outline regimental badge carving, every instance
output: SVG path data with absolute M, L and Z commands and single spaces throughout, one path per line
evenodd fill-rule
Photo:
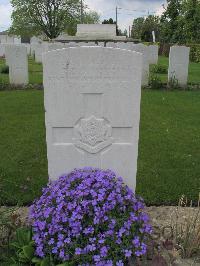
M 90 153 L 97 153 L 108 146 L 112 144 L 113 140 L 112 135 L 112 128 L 109 124 L 105 119 L 99 119 L 94 116 L 92 116 L 87 119 L 81 119 L 75 127 L 75 137 L 76 135 L 75 144 L 76 146 Z

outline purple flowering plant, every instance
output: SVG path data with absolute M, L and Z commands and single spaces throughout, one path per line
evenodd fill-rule
M 30 209 L 30 216 L 33 232 L 33 237 L 36 247 L 36 255 L 42 258 L 44 258 L 50 254 L 57 263 L 67 262 L 67 265 L 90 265 L 105 266 L 114 265 L 119 266 L 126 265 L 130 257 L 134 258 L 139 257 L 145 254 L 147 250 L 146 239 L 151 233 L 152 229 L 149 223 L 149 217 L 143 212 L 144 204 L 142 199 L 136 197 L 131 189 L 123 183 L 123 179 L 110 170 L 103 170 L 91 168 L 86 168 L 82 169 L 76 169 L 70 173 L 49 184 L 43 191 L 42 197 L 34 202 Z

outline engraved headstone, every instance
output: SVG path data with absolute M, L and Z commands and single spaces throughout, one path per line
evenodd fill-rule
M 5 49 L 6 51 L 5 53 L 9 56 L 7 60 L 8 60 L 9 70 L 9 79 L 11 84 L 22 85 L 28 84 L 28 65 L 27 50 L 25 46 L 19 45 L 6 45 Z
M 50 180 L 55 180 L 62 174 L 70 171 L 75 168 L 88 166 L 97 167 L 104 169 L 112 169 L 125 178 L 126 183 L 134 190 L 136 182 L 137 161 L 139 132 L 140 108 L 142 64 L 142 57 L 139 53 L 118 49 L 98 47 L 77 47 L 53 51 L 46 53 L 43 58 L 44 78 L 44 85 L 46 121 L 48 168 Z
M 172 46 L 170 49 L 169 61 L 168 78 L 168 82 L 171 82 L 172 80 L 177 81 L 180 86 L 186 86 L 187 84 L 188 77 L 189 59 L 190 49 L 189 47 L 181 46 Z

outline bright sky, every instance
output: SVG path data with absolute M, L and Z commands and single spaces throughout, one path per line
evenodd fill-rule
M 108 19 L 111 17 L 115 20 L 115 9 L 117 5 L 120 9 L 119 10 L 119 18 L 118 16 L 119 27 L 123 30 L 126 28 L 128 31 L 128 27 L 132 25 L 133 19 L 142 16 L 146 16 L 148 13 L 160 15 L 163 11 L 162 4 L 166 4 L 166 0 L 84 0 L 84 3 L 88 5 L 91 10 L 96 10 L 101 16 L 101 20 Z M 12 8 L 9 0 L 0 0 L 0 31 L 5 30 L 10 26 L 11 22 L 11 18 Z

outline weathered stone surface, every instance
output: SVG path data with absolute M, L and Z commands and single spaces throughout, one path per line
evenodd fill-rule
M 45 54 L 43 58 L 44 72 L 44 85 L 48 158 L 49 179 L 53 180 L 56 179 L 61 175 L 78 167 L 90 166 L 105 169 L 110 168 L 125 178 L 126 183 L 133 189 L 135 189 L 137 164 L 139 129 L 142 64 L 142 58 L 141 54 L 124 50 L 99 47 L 79 47 L 53 51 Z
M 11 47 L 15 47 L 15 45 L 13 44 L 5 44 L 4 47 L 5 52 L 4 53 L 7 67 L 8 65 L 9 67 L 9 62 L 10 58 L 10 56 L 12 61 L 13 54 L 11 53 L 10 55 L 10 49 L 5 48 L 9 46 L 11 49 Z
M 7 35 L 0 35 L 0 43 L 3 44 L 7 43 Z
M 27 54 L 30 55 L 31 55 L 31 47 L 29 43 L 24 43 L 26 44 L 21 44 L 24 45 L 27 49 Z
M 4 57 L 5 55 L 5 44 L 0 44 L 0 57 Z
M 106 47 L 115 48 L 117 48 L 117 46 L 115 42 L 106 42 Z
M 27 50 L 25 46 L 19 45 L 6 45 L 5 49 L 6 51 L 6 55 L 9 55 L 7 59 L 7 60 L 9 67 L 9 79 L 11 84 L 19 85 L 23 85 L 28 84 L 28 65 Z
M 172 46 L 170 49 L 169 61 L 168 78 L 168 82 L 171 82 L 172 80 L 177 81 L 180 86 L 185 86 L 187 85 L 188 75 L 189 59 L 190 49 L 189 47 L 181 46 Z
M 147 47 L 148 49 L 149 60 L 149 64 L 157 64 L 158 62 L 158 54 L 159 46 L 157 45 L 151 45 Z
M 16 44 L 21 44 L 21 37 L 19 36 L 15 36 L 13 41 L 15 45 Z
M 114 43 L 108 43 L 107 46 L 114 47 L 122 49 L 130 50 L 131 51 L 135 51 L 141 53 L 143 57 L 143 62 L 142 79 L 142 84 L 143 86 L 147 86 L 149 82 L 149 58 L 148 47 L 143 44 L 135 44 L 131 42 L 126 42 L 128 43 L 122 42 L 118 42 Z
M 34 46 L 35 60 L 37 63 L 42 63 L 42 59 L 43 49 L 43 45 L 41 44 L 35 44 Z
M 105 47 L 105 42 L 98 42 L 98 46 Z
M 92 42 L 78 42 L 74 45 L 72 46 L 70 45 L 66 46 L 66 48 L 73 47 L 90 46 L 96 46 L 96 43 L 91 41 Z
M 65 48 L 66 44 L 62 43 L 48 43 L 47 46 L 47 50 L 49 51 L 61 49 Z
M 149 66 L 148 51 L 148 47 L 143 44 L 133 44 L 132 52 L 133 51 L 135 51 L 141 53 L 143 56 L 143 62 L 142 79 L 142 84 L 143 86 L 147 86 L 149 82 Z
M 34 36 L 32 38 L 31 36 L 30 43 L 30 44 L 34 44 L 32 43 L 38 44 L 42 42 L 41 39 L 37 38 L 39 37 Z
M 91 37 L 93 36 L 101 38 L 103 37 L 105 38 L 109 38 L 116 37 L 116 25 L 112 24 L 78 24 L 77 27 L 77 32 L 76 36 L 81 37 Z

